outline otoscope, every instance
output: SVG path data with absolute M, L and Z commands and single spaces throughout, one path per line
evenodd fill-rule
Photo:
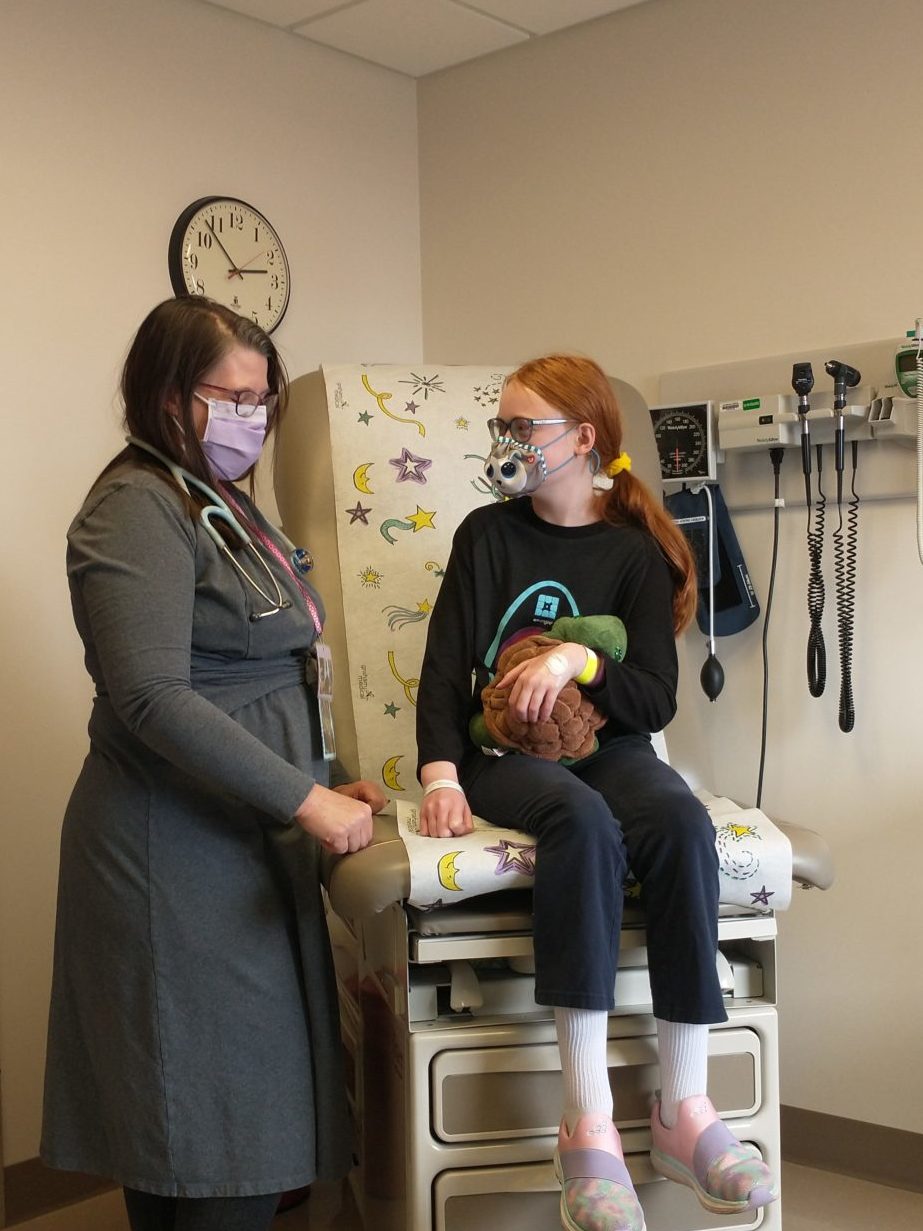
M 852 499 L 849 505 L 846 534 L 844 538 L 842 503 L 843 473 L 845 469 L 845 421 L 846 389 L 857 386 L 862 376 L 858 370 L 840 361 L 830 360 L 825 365 L 826 372 L 834 378 L 835 446 L 835 465 L 837 476 L 838 525 L 833 535 L 834 545 L 837 613 L 841 666 L 841 683 L 839 717 L 840 729 L 846 733 L 853 729 L 855 718 L 852 684 L 852 659 L 859 499 L 855 487 L 858 456 L 858 441 L 852 442 Z
M 837 497 L 838 503 L 842 501 L 843 474 L 845 467 L 845 424 L 844 411 L 846 404 L 846 389 L 857 386 L 861 378 L 860 371 L 840 361 L 830 360 L 825 363 L 825 371 L 834 378 L 834 410 L 836 418 L 835 431 L 835 466 L 837 477 Z
M 824 499 L 820 485 L 821 463 L 821 447 L 818 445 L 818 482 L 819 496 L 816 521 L 812 526 L 813 500 L 812 491 L 810 429 L 808 417 L 810 409 L 809 395 L 814 383 L 812 365 L 808 362 L 793 364 L 792 387 L 798 396 L 798 412 L 801 428 L 801 444 L 807 515 L 807 540 L 809 563 L 809 577 L 807 599 L 810 626 L 807 643 L 807 676 L 810 695 L 820 697 L 824 691 L 826 679 L 826 651 L 822 625 L 825 601 L 822 561 L 824 538 Z

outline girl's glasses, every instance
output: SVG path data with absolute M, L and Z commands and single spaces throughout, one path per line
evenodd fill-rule
M 496 442 L 503 437 L 511 437 L 516 443 L 525 444 L 531 440 L 535 426 L 550 424 L 564 424 L 570 421 L 566 418 L 556 418 L 534 419 L 523 417 L 516 417 L 509 421 L 498 418 L 492 418 L 487 421 L 492 440 Z

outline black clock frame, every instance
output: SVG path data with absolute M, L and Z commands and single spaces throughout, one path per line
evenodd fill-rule
M 168 246 L 168 271 L 174 294 L 179 297 L 192 295 L 187 286 L 183 275 L 182 254 L 187 228 L 194 215 L 204 207 L 212 203 L 222 201 L 233 202 L 251 211 L 276 235 L 285 258 L 287 275 L 285 300 L 280 313 L 273 325 L 265 332 L 272 333 L 278 326 L 284 317 L 288 307 L 291 287 L 290 268 L 281 240 L 272 225 L 261 211 L 237 196 L 217 194 L 212 194 L 195 200 L 181 212 L 173 226 Z

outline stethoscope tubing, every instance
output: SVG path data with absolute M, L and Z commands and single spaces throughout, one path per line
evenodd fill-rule
M 211 503 L 201 510 L 199 518 L 200 522 L 221 553 L 228 559 L 238 573 L 269 606 L 268 610 L 249 614 L 252 623 L 292 607 L 292 601 L 284 597 L 277 579 L 257 549 L 251 537 L 240 523 L 227 503 L 214 489 L 150 444 L 130 434 L 127 438 L 128 443 L 150 454 L 166 467 L 177 484 L 186 495 L 191 495 L 190 484 L 202 493 Z M 235 557 L 218 531 L 212 524 L 212 517 L 224 521 L 239 538 L 242 548 L 249 551 L 270 580 L 276 598 L 268 594 Z

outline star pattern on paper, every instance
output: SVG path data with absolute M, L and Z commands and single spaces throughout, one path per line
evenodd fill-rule
M 427 481 L 424 472 L 432 466 L 432 460 L 416 456 L 404 447 L 399 458 L 389 459 L 389 463 L 398 470 L 397 482 L 411 481 L 424 485 Z
M 345 510 L 350 515 L 350 525 L 358 521 L 365 525 L 368 525 L 367 516 L 373 510 L 370 508 L 364 508 L 359 501 L 354 508 L 349 508 Z
M 436 511 L 425 511 L 418 506 L 415 514 L 407 516 L 407 521 L 413 525 L 413 532 L 415 533 L 423 528 L 435 528 L 433 521 Z
M 733 837 L 738 840 L 744 837 L 754 837 L 761 840 L 761 836 L 752 825 L 743 825 L 730 823 L 726 828 Z
M 369 412 L 363 411 L 358 415 L 358 419 L 357 421 L 367 425 L 370 423 L 372 416 Z
M 411 400 L 405 404 L 405 411 L 409 413 L 414 414 L 418 408 L 418 404 Z
M 400 380 L 399 383 L 413 385 L 412 396 L 417 396 L 422 393 L 426 402 L 430 392 L 445 392 L 444 383 L 438 373 L 428 377 L 419 376 L 415 373 L 411 372 L 412 380 Z
M 496 876 L 518 871 L 534 878 L 535 870 L 536 847 L 532 844 L 522 843 L 505 839 L 501 839 L 496 846 L 487 846 L 483 848 L 486 853 L 493 853 L 499 856 L 495 872 Z
M 774 895 L 774 891 L 768 891 L 764 884 L 759 892 L 751 892 L 750 896 L 754 905 L 758 903 L 769 907 L 769 898 Z
M 395 718 L 401 707 L 397 707 L 394 703 L 388 703 L 384 708 L 384 714 L 393 718 Z
M 370 565 L 362 569 L 357 575 L 364 588 L 380 588 L 384 576 L 376 569 Z M 369 696 L 374 695 L 370 693 Z

